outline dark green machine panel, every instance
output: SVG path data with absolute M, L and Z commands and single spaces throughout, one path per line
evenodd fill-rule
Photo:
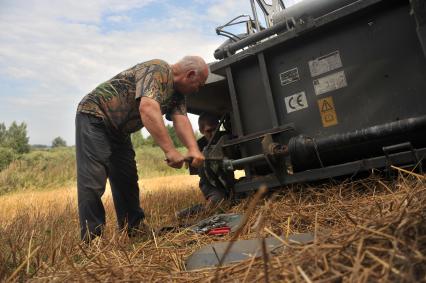
M 409 1 L 357 1 L 373 3 L 357 9 L 346 7 L 329 16 L 319 20 L 312 26 L 304 27 L 279 35 L 249 48 L 212 65 L 212 72 L 226 76 L 226 69 L 231 70 L 232 77 L 228 77 L 228 85 L 233 86 L 238 109 L 233 108 L 233 112 L 239 111 L 241 122 L 235 121 L 234 127 L 241 125 L 242 136 L 248 135 L 289 124 L 297 130 L 292 135 L 302 134 L 316 138 L 352 131 L 408 118 L 426 115 L 426 64 L 425 55 L 421 46 L 414 16 L 410 12 Z M 262 76 L 261 63 L 259 54 L 264 57 L 266 75 Z M 273 116 L 279 122 L 274 125 Z M 268 103 L 268 99 L 272 100 L 272 105 Z
M 319 137 L 342 132 L 346 132 L 412 117 L 426 115 L 426 61 L 416 33 L 416 25 L 407 5 L 402 5 L 382 12 L 372 11 L 327 28 L 320 29 L 309 33 L 291 42 L 277 46 L 265 51 L 272 91 L 281 125 L 293 121 L 299 133 L 315 137 Z M 284 99 L 298 93 L 306 93 L 307 108 L 300 107 L 301 98 L 292 100 L 290 106 L 297 109 L 289 113 Z M 299 80 L 290 83 L 293 75 L 287 71 L 297 69 Z M 331 121 L 322 122 L 322 117 Z M 329 104 L 331 98 L 335 106 Z

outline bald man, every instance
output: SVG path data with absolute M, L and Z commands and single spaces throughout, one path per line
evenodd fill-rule
M 198 167 L 203 163 L 204 157 L 198 147 L 186 110 L 185 95 L 196 93 L 205 82 L 208 76 L 208 67 L 204 60 L 197 56 L 187 56 L 172 65 L 157 59 L 138 64 L 120 73 L 108 81 L 101 84 L 82 99 L 78 106 L 76 117 L 76 142 L 78 205 L 81 234 L 81 238 L 86 241 L 101 235 L 105 224 L 105 212 L 101 199 L 104 192 L 107 178 L 110 182 L 119 229 L 126 229 L 130 236 L 135 234 L 143 224 L 144 214 L 139 201 L 139 192 L 135 153 L 131 143 L 130 134 L 145 127 L 165 154 L 165 159 L 168 165 L 174 168 L 182 168 L 185 159 L 192 159 L 191 166 Z M 173 124 L 179 138 L 188 150 L 185 157 L 176 150 L 165 126 L 162 115 L 165 115 Z

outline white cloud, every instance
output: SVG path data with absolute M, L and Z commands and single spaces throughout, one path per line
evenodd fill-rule
M 200 29 L 194 29 L 197 25 L 196 18 L 182 12 L 168 15 L 155 21 L 144 21 L 136 23 L 131 29 L 104 32 L 100 23 L 103 16 L 111 12 L 116 18 L 109 16 L 107 20 L 116 22 L 129 19 L 125 13 L 119 16 L 119 12 L 146 5 L 149 1 L 34 1 L 8 1 L 0 4 L 0 73 L 1 77 L 21 81 L 23 86 L 13 96 L 0 90 L 0 96 L 8 96 L 0 108 L 0 120 L 9 123 L 14 120 L 27 122 L 31 143 L 49 143 L 57 135 L 65 137 L 69 144 L 73 143 L 74 112 L 78 101 L 99 83 L 111 77 L 122 70 L 142 61 L 154 58 L 161 58 L 173 63 L 186 54 L 199 54 L 209 61 L 213 59 L 212 53 L 222 39 L 200 33 Z M 184 18 L 186 25 L 177 25 Z M 5 111 L 11 108 L 19 111 Z
M 178 1 L 130 0 L 94 0 L 86 1 L 64 0 L 59 1 L 39 0 L 1 0 L 0 5 L 0 74 L 3 82 L 8 80 L 20 83 L 19 87 L 0 89 L 2 100 L 0 107 L 0 122 L 27 121 L 31 143 L 50 143 L 55 136 L 63 136 L 69 144 L 73 144 L 75 109 L 79 100 L 99 83 L 108 79 L 122 70 L 142 61 L 154 58 L 160 58 L 172 63 L 187 54 L 197 54 L 202 56 L 208 61 L 213 61 L 213 50 L 225 40 L 215 35 L 214 28 L 238 15 L 250 13 L 249 0 L 194 0 L 195 4 L 207 7 L 204 11 L 193 5 L 181 6 Z M 149 11 L 159 15 L 154 19 L 132 19 L 130 11 L 149 9 L 160 2 L 164 9 Z M 111 29 L 108 24 L 114 25 L 122 29 Z
M 251 14 L 250 2 L 247 0 L 235 0 L 231 1 L 225 0 L 218 0 L 220 1 L 215 1 L 215 3 L 207 8 L 207 16 L 214 21 L 220 24 L 224 24 L 233 18 L 242 14 Z
M 107 17 L 108 21 L 112 22 L 117 23 L 129 22 L 130 21 L 130 17 L 117 15 L 113 15 L 115 16 L 111 16 Z

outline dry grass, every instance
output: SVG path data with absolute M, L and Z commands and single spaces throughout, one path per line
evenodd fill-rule
M 57 148 L 46 150 L 35 150 L 20 156 L 0 172 L 0 195 L 11 193 L 35 190 L 54 189 L 60 187 L 69 186 L 75 184 L 76 177 L 75 147 L 67 147 L 65 148 Z M 186 168 L 179 169 L 175 169 L 168 166 L 164 160 L 164 155 L 159 147 L 145 146 L 135 149 L 138 172 L 139 177 L 144 179 L 148 178 L 169 176 L 174 175 L 181 175 L 187 172 Z M 177 149 L 184 152 L 183 148 Z
M 191 253 L 205 244 L 232 237 L 217 238 L 194 234 L 185 230 L 161 236 L 145 241 L 139 239 L 131 240 L 115 232 L 113 210 L 110 197 L 106 195 L 105 199 L 108 221 L 106 237 L 91 247 L 84 247 L 78 240 L 78 227 L 74 188 L 30 194 L 13 195 L 0 198 L 0 279 L 23 281 L 125 281 L 187 282 L 196 281 L 244 282 L 270 281 L 297 282 L 389 282 L 403 282 L 426 281 L 426 182 L 424 178 L 402 172 L 397 181 L 390 182 L 373 177 L 367 180 L 312 186 L 304 185 L 292 186 L 259 202 L 253 213 L 248 215 L 248 223 L 238 238 L 255 238 L 257 233 L 253 225 L 261 215 L 264 220 L 261 235 L 313 232 L 315 236 L 314 244 L 304 246 L 291 245 L 275 254 L 256 259 L 251 259 L 234 265 L 192 272 L 185 271 L 184 261 Z M 141 181 L 143 189 L 142 204 L 148 215 L 147 222 L 154 228 L 166 225 L 176 224 L 173 215 L 175 211 L 202 199 L 197 190 L 197 179 L 192 177 L 176 176 L 165 178 Z M 247 212 L 248 200 L 228 210 L 232 212 Z
M 52 211 L 60 211 L 66 208 L 66 204 L 76 208 L 76 186 L 69 186 L 50 190 L 21 192 L 0 197 L 0 224 L 4 225 L 15 219 L 17 215 L 24 212 L 31 213 L 31 217 L 35 215 L 35 212 L 47 214 Z M 139 181 L 139 185 L 142 193 L 142 203 L 148 202 L 156 204 L 156 200 L 151 202 L 151 198 L 155 198 L 160 190 L 166 195 L 172 195 L 176 194 L 180 191 L 187 192 L 194 192 L 194 197 L 189 200 L 189 202 L 194 200 L 201 201 L 202 197 L 198 192 L 197 188 L 199 176 L 178 175 L 172 176 L 144 179 Z M 111 192 L 108 184 L 103 200 L 107 207 L 112 206 Z M 150 209 L 152 206 L 144 206 L 145 210 Z

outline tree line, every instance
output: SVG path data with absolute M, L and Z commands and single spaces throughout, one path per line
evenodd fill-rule
M 22 155 L 29 152 L 32 148 L 37 149 L 44 149 L 49 147 L 45 145 L 35 145 L 31 146 L 29 143 L 29 139 L 27 131 L 27 124 L 23 122 L 19 124 L 17 122 L 13 121 L 8 128 L 4 123 L 0 123 L 0 171 L 4 169 L 14 160 L 18 158 Z M 152 136 L 143 137 L 142 132 L 139 131 L 132 134 L 131 138 L 134 148 L 139 148 L 143 146 L 157 146 Z M 165 125 L 175 147 L 181 147 L 183 146 L 176 133 L 174 127 L 170 125 Z M 58 136 L 52 142 L 50 148 L 67 147 L 66 141 L 63 138 Z M 199 137 L 200 135 L 197 131 L 195 136 Z
M 4 123 L 0 123 L 0 171 L 5 168 L 19 155 L 26 153 L 30 151 L 29 139 L 27 135 L 27 125 L 24 123 L 19 124 L 13 121 L 8 129 Z
M 152 136 L 144 137 L 143 136 L 141 131 L 134 132 L 131 136 L 132 143 L 134 148 L 139 148 L 143 146 L 154 146 L 152 147 L 158 146 L 155 142 Z M 175 147 L 181 147 L 183 146 L 176 133 L 174 127 L 170 125 L 166 125 L 166 129 L 167 129 L 173 143 Z
M 25 122 L 18 124 L 17 122 L 13 121 L 8 128 L 4 123 L 0 123 L 0 171 L 4 169 L 14 160 L 18 158 L 22 155 L 29 152 L 31 148 L 27 131 L 27 126 Z M 52 142 L 51 147 L 66 147 L 66 141 L 60 137 L 56 137 Z M 39 145 L 41 146 L 35 146 L 35 148 L 44 148 L 48 146 Z
M 132 143 L 134 148 L 139 148 L 143 146 L 151 146 L 155 147 L 158 146 L 155 142 L 152 136 L 144 137 L 143 136 L 141 131 L 134 132 L 131 136 Z M 169 125 L 166 125 L 166 128 L 171 139 L 175 147 L 182 147 L 183 145 L 181 141 L 179 139 L 173 126 Z M 201 134 L 197 131 L 194 133 L 196 138 L 197 139 L 201 138 Z

